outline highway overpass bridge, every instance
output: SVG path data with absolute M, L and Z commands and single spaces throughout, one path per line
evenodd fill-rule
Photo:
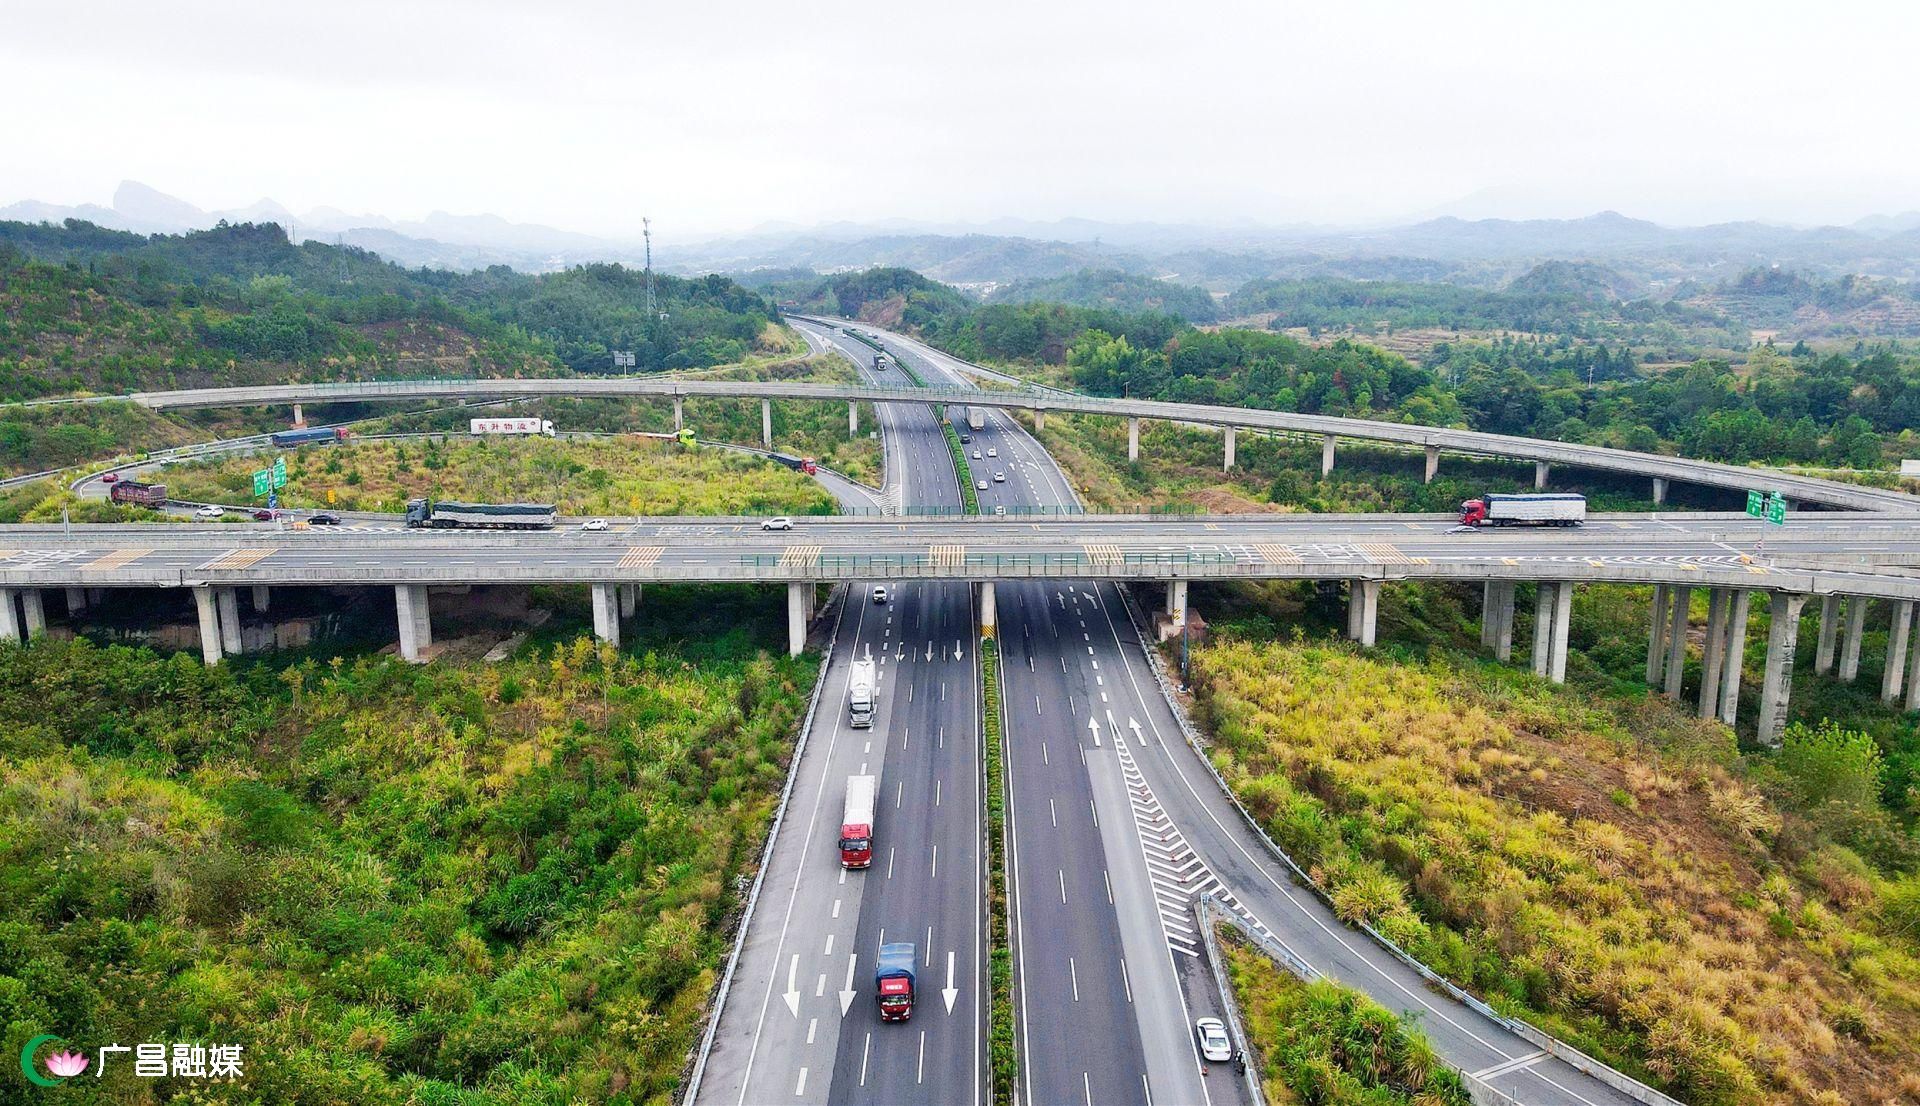
M 1130 456 L 1137 458 L 1140 420 L 1159 420 L 1219 427 L 1223 432 L 1223 467 L 1234 467 L 1237 432 L 1243 429 L 1319 437 L 1322 442 L 1322 473 L 1334 468 L 1339 440 L 1365 440 L 1424 450 L 1427 480 L 1434 478 L 1442 452 L 1534 461 L 1536 486 L 1546 486 L 1552 465 L 1560 464 L 1648 478 L 1655 502 L 1664 502 L 1669 484 L 1679 482 L 1730 490 L 1779 490 L 1789 501 L 1833 508 L 1910 515 L 1920 514 L 1920 496 L 1763 469 L 1477 431 L 1225 406 L 1097 397 L 1037 387 L 974 388 L 794 382 L 692 380 L 637 377 L 459 379 L 296 384 L 131 393 L 123 396 L 35 402 L 39 404 L 125 401 L 159 410 L 221 407 L 383 402 L 429 399 L 493 400 L 562 397 L 639 397 L 673 401 L 677 428 L 683 425 L 686 398 L 760 399 L 764 444 L 771 448 L 771 404 L 774 400 L 848 403 L 850 432 L 857 432 L 857 410 L 860 403 L 931 403 L 1032 411 L 1041 422 L 1050 411 L 1126 418 L 1130 428 Z
M 1708 673 L 1700 694 L 1701 714 L 1733 720 L 1749 607 L 1756 596 L 1771 609 L 1760 732 L 1771 739 L 1783 724 L 1801 607 L 1817 597 L 1822 615 L 1817 667 L 1856 675 L 1868 601 L 1891 603 L 1891 657 L 1882 694 L 1920 710 L 1920 648 L 1907 672 L 1906 644 L 1920 585 L 1920 531 L 1904 519 L 1806 515 L 1786 529 L 1759 526 L 1742 515 L 1600 515 L 1579 531 L 1472 532 L 1436 516 L 1069 516 L 1024 522 L 977 516 L 906 519 L 810 518 L 789 532 L 767 532 L 754 519 L 642 519 L 604 532 L 454 533 L 371 527 L 342 532 L 257 525 L 0 526 L 0 636 L 17 637 L 45 627 L 47 591 L 63 596 L 70 611 L 104 599 L 109 588 L 190 588 L 199 612 L 203 655 L 210 664 L 238 649 L 241 588 L 264 608 L 267 588 L 291 586 L 392 586 L 403 655 L 418 660 L 431 640 L 429 588 L 506 584 L 579 584 L 591 589 L 596 634 L 617 644 L 622 617 L 635 615 L 644 584 L 746 582 L 788 584 L 790 649 L 799 652 L 820 584 L 856 580 L 962 580 L 978 584 L 982 629 L 992 629 L 996 581 L 1027 579 L 1147 582 L 1165 586 L 1169 609 L 1183 611 L 1190 580 L 1301 579 L 1344 583 L 1349 599 L 1349 636 L 1372 646 L 1381 587 L 1396 580 L 1450 580 L 1483 585 L 1483 643 L 1504 661 L 1512 654 L 1517 588 L 1530 584 L 1534 599 L 1533 669 L 1556 682 L 1564 677 L 1570 602 L 1576 587 L 1605 584 L 1654 586 L 1656 611 L 1649 624 L 1648 680 L 1678 697 L 1691 590 L 1709 588 Z

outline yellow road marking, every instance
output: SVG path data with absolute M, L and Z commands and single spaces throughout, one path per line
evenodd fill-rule
M 964 545 L 935 545 L 929 547 L 929 562 L 936 567 L 958 567 L 964 564 Z
M 817 565 L 823 547 L 819 545 L 788 546 L 781 555 L 779 564 L 784 567 L 813 567 Z
M 1409 559 L 1415 564 L 1428 565 L 1432 563 L 1431 558 L 1425 557 L 1414 557 Z
M 255 547 L 251 548 L 234 549 L 223 555 L 212 559 L 198 566 L 202 570 L 223 569 L 246 569 L 278 552 L 275 547 Z
M 1768 574 L 1769 569 L 1763 566 L 1750 564 L 1746 566 L 1747 571 L 1753 574 Z
M 1394 544 L 1382 542 L 1373 542 L 1369 543 L 1357 543 L 1356 547 L 1369 559 L 1381 564 L 1400 564 L 1409 563 L 1407 558 Z
M 1084 543 L 1083 549 L 1090 562 L 1097 564 L 1104 563 L 1118 563 L 1124 559 L 1117 544 L 1105 543 L 1096 544 L 1092 543 Z
M 1255 543 L 1251 547 L 1266 563 L 1277 565 L 1294 565 L 1302 563 L 1302 558 L 1288 546 L 1275 543 Z
M 109 553 L 81 567 L 83 571 L 114 569 L 130 563 L 151 552 L 151 549 L 120 549 Z
M 1205 530 L 1219 530 L 1220 528 L 1219 524 L 1210 522 L 1203 524 Z
M 665 548 L 661 546 L 645 546 L 643 547 L 629 547 L 619 560 L 617 567 L 625 569 L 651 567 L 658 562 Z
M 1519 562 L 1517 558 L 1509 557 L 1502 557 L 1501 560 L 1503 564 L 1510 566 L 1517 565 Z

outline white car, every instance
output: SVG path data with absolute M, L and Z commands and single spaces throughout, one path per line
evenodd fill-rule
M 1006 507 L 1003 505 L 996 505 L 994 512 L 996 516 L 1006 516 Z
M 1005 482 L 1006 478 L 1004 472 L 995 472 L 993 476 L 993 482 Z
M 791 519 L 783 516 L 766 519 L 762 524 L 763 531 L 789 531 L 793 529 L 794 525 Z
M 987 453 L 988 457 L 993 458 L 997 458 L 997 448 L 988 448 Z
M 604 531 L 608 529 L 608 523 L 606 519 L 599 518 L 589 520 L 582 524 L 581 529 L 584 531 Z
M 196 517 L 213 519 L 222 518 L 226 512 L 223 507 L 209 504 L 201 507 L 194 512 Z
M 976 486 L 977 490 L 983 491 L 987 490 L 989 486 L 987 480 L 976 480 Z
M 888 596 L 887 589 L 883 586 L 875 586 L 872 592 L 872 600 L 874 603 L 883 604 L 887 602 Z
M 978 450 L 974 450 L 971 455 L 972 459 L 979 460 L 977 459 L 982 459 L 982 453 Z
M 1195 1029 L 1201 1053 L 1208 1062 L 1226 1062 L 1233 1059 L 1233 1048 L 1224 1024 L 1219 1018 L 1203 1017 L 1196 1020 Z

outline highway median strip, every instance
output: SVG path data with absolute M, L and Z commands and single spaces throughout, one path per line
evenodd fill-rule
M 982 694 L 983 753 L 985 758 L 989 888 L 988 898 L 990 991 L 988 1044 L 991 1093 L 995 1105 L 1012 1103 L 1018 1079 L 1018 1067 L 1006 875 L 1003 735 L 997 642 L 991 637 L 983 637 L 979 648 Z

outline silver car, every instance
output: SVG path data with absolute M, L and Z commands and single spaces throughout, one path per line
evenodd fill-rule
M 1233 1059 L 1233 1047 L 1223 1022 L 1219 1018 L 1203 1017 L 1196 1020 L 1195 1025 L 1196 1034 L 1202 1056 L 1209 1062 L 1226 1062 Z

